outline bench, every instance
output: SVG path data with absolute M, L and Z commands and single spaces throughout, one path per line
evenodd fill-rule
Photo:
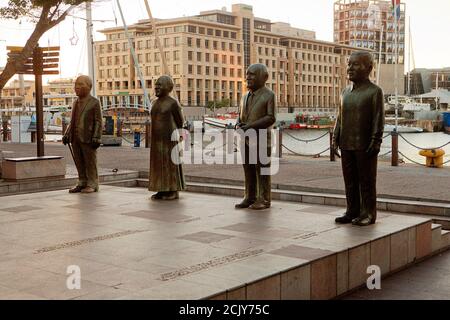
M 58 156 L 45 156 L 43 157 L 34 157 L 12 158 L 4 158 L 2 161 L 2 178 L 6 181 L 14 181 L 27 180 L 51 178 L 64 178 L 66 171 L 66 165 L 64 157 Z

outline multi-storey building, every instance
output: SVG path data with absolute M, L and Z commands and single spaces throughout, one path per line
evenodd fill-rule
M 168 72 L 174 78 L 176 94 L 183 106 L 205 106 L 214 101 L 227 100 L 232 107 L 237 106 L 246 89 L 245 84 L 245 71 L 250 64 L 263 63 L 269 68 L 269 78 L 267 85 L 276 93 L 278 106 L 284 108 L 333 109 L 337 107 L 340 93 L 346 84 L 346 59 L 356 48 L 346 45 L 316 40 L 315 32 L 293 28 L 288 23 L 273 23 L 269 20 L 255 17 L 251 6 L 243 4 L 232 5 L 232 11 L 220 10 L 202 12 L 196 16 L 156 21 L 156 31 L 162 43 L 164 55 L 168 65 Z M 120 107 L 133 106 L 140 109 L 143 104 L 143 91 L 140 80 L 134 66 L 132 54 L 123 28 L 110 28 L 102 31 L 106 36 L 106 40 L 95 42 L 97 76 L 96 83 L 97 93 L 104 107 L 111 106 Z M 165 73 L 150 21 L 144 20 L 128 27 L 143 75 L 145 86 L 152 95 L 156 78 Z
M 431 87 L 433 89 L 443 89 L 450 90 L 450 68 L 447 68 L 443 69 L 439 69 L 433 70 L 432 74 L 431 75 L 431 82 L 432 80 Z
M 0 112 L 2 116 L 8 116 L 17 115 L 29 110 L 31 106 L 35 105 L 34 98 L 35 100 L 35 85 L 34 81 L 27 80 L 23 80 L 23 85 L 21 85 L 21 80 L 15 79 L 6 86 L 1 90 L 0 101 Z
M 405 78 L 405 84 L 406 88 L 409 88 L 411 95 L 417 95 L 422 94 L 430 92 L 435 89 L 441 89 L 450 90 L 450 68 L 430 69 L 418 68 L 411 71 Z
M 44 87 L 44 94 L 43 98 L 44 102 L 44 106 L 49 107 L 59 106 L 60 107 L 71 107 L 76 97 L 74 90 L 75 78 L 68 78 L 66 79 L 62 78 L 60 79 L 52 80 L 48 82 L 47 86 Z
M 405 32 L 405 3 L 400 3 L 400 14 L 397 25 L 398 29 L 398 36 L 396 40 L 395 25 L 396 27 L 394 12 L 391 1 L 379 0 L 336 0 L 334 6 L 334 40 L 336 43 L 349 45 L 361 48 L 370 49 L 375 51 L 374 57 L 380 62 L 379 84 L 384 90 L 385 94 L 394 94 L 396 84 L 397 84 L 399 93 L 404 93 L 404 82 Z M 395 64 L 398 51 L 398 56 L 397 77 L 395 75 Z M 394 82 L 396 78 L 398 83 Z

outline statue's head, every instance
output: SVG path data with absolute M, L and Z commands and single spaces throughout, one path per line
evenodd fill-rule
M 356 51 L 351 54 L 348 61 L 347 72 L 349 80 L 356 83 L 368 79 L 371 72 L 373 68 L 373 57 L 371 53 L 366 51 Z
M 89 95 L 93 85 L 91 80 L 88 76 L 82 75 L 77 78 L 75 82 L 75 87 L 74 89 L 76 94 L 79 98 L 83 98 Z
M 252 91 L 255 91 L 264 86 L 265 86 L 265 84 L 268 79 L 269 74 L 267 68 L 264 64 L 251 64 L 247 70 L 246 74 L 247 88 Z
M 171 77 L 166 75 L 164 75 L 157 79 L 157 80 L 155 84 L 155 95 L 159 98 L 167 96 L 173 90 L 174 84 L 174 83 Z

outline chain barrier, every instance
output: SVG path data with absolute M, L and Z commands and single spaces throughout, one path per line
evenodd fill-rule
M 303 142 L 305 143 L 314 142 L 319 140 L 329 135 L 329 132 L 324 133 L 322 136 L 312 139 L 306 140 L 308 139 L 301 139 L 294 136 L 288 133 L 287 131 L 283 130 L 283 134 L 284 133 L 288 136 L 297 141 Z
M 283 143 L 282 146 L 283 147 L 287 150 L 295 155 L 307 157 L 318 157 L 322 154 L 330 150 L 330 147 L 329 147 L 325 150 L 319 153 L 315 154 L 304 154 L 298 153 L 292 150 L 285 145 Z
M 410 142 L 401 134 L 398 135 L 406 142 L 413 147 L 414 147 L 420 150 L 425 150 L 436 149 L 440 149 L 446 147 L 448 145 L 450 145 L 450 141 L 447 143 L 443 145 L 438 147 L 428 148 L 423 148 L 416 145 Z
M 128 143 L 134 145 L 134 141 L 131 141 L 127 139 L 123 136 L 122 135 L 122 140 L 123 140 Z
M 384 157 L 392 153 L 392 150 L 389 150 L 389 151 L 383 154 L 379 155 L 379 157 Z
M 426 167 L 427 166 L 423 164 L 411 159 L 405 155 L 400 151 L 398 151 L 399 154 L 403 156 L 403 157 L 409 161 L 418 165 Z
M 382 141 L 383 140 L 388 137 L 391 136 L 391 133 L 390 133 L 386 134 L 386 135 L 382 137 Z

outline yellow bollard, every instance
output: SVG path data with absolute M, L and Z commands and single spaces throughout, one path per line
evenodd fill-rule
M 426 157 L 426 166 L 429 167 L 439 168 L 443 168 L 443 166 L 445 151 L 442 149 L 425 149 L 427 150 L 422 150 L 418 153 L 422 156 Z

